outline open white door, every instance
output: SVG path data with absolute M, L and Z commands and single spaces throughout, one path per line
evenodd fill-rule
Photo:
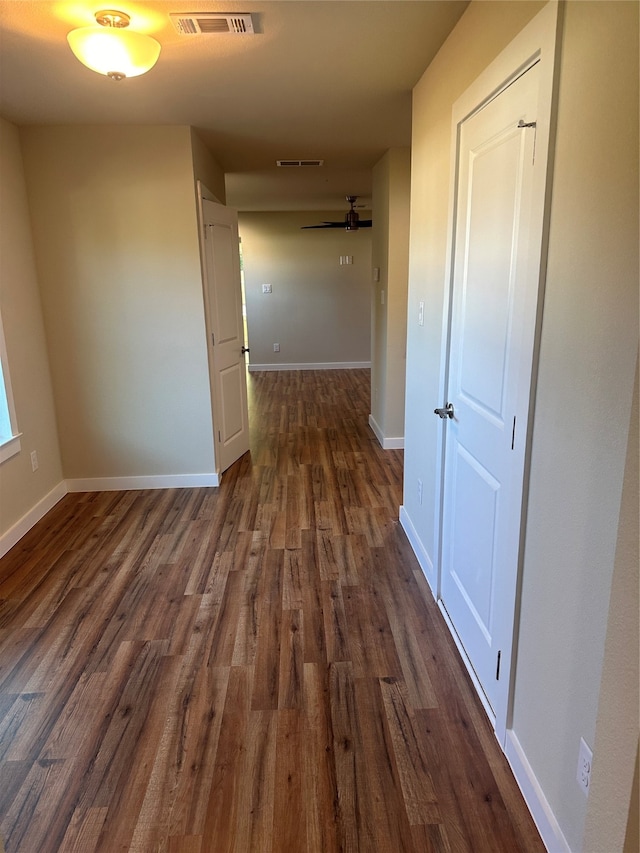
M 249 449 L 249 436 L 244 335 L 243 327 L 237 214 L 235 210 L 206 199 L 202 200 L 202 213 L 205 301 L 211 355 L 210 361 L 216 456 L 216 466 L 220 474 Z
M 452 288 L 446 398 L 439 411 L 445 431 L 441 566 L 441 601 L 493 715 L 506 704 L 502 683 L 508 685 L 516 600 L 525 458 L 525 443 L 530 395 L 541 248 L 532 237 L 531 218 L 534 212 L 536 124 L 540 73 L 536 63 L 491 101 L 460 123 L 458 130 L 457 186 L 451 283 Z

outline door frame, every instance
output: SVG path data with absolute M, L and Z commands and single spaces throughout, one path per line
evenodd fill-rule
M 522 568 L 524 550 L 528 485 L 539 344 L 543 306 L 549 221 L 562 16 L 560 3 L 551 0 L 465 91 L 454 104 L 452 110 L 449 202 L 441 353 L 438 406 L 444 406 L 449 376 L 449 350 L 451 330 L 455 244 L 456 203 L 458 187 L 458 159 L 460 127 L 463 121 L 479 111 L 536 63 L 541 67 L 538 112 L 536 119 L 536 160 L 539 166 L 534 180 L 531 225 L 531 245 L 539 260 L 538 291 L 529 295 L 534 301 L 535 325 L 527 332 L 530 336 L 525 346 L 531 350 L 530 378 L 525 443 L 519 530 L 514 531 L 518 538 L 518 563 L 512 587 L 506 597 L 513 601 L 512 611 L 508 615 L 501 645 L 503 666 L 494 713 L 488 703 L 468 657 L 442 604 L 442 531 L 444 496 L 446 429 L 438 429 L 434 539 L 436 586 L 434 592 L 444 618 L 467 668 L 473 684 L 494 727 L 496 736 L 504 749 L 511 718 L 515 669 Z

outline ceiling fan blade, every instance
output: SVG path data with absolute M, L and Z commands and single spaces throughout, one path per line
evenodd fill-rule
M 301 230 L 308 229 L 338 228 L 345 228 L 345 222 L 324 222 L 323 224 L 306 226 L 301 226 Z
M 317 225 L 301 226 L 301 230 L 310 229 L 342 228 L 346 230 L 344 222 L 328 222 Z M 372 227 L 372 220 L 359 220 L 358 229 L 353 230 L 358 230 L 362 228 L 368 228 Z
M 321 224 L 305 226 L 301 226 L 301 230 L 310 229 L 315 229 L 336 228 L 343 229 L 347 231 L 355 231 L 361 228 L 367 228 L 372 227 L 372 220 L 360 220 L 358 212 L 353 208 L 358 197 L 350 195 L 345 198 L 350 205 L 350 209 L 345 216 L 344 221 L 335 222 L 333 221 L 325 221 Z

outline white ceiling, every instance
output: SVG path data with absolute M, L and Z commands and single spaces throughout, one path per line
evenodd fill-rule
M 74 58 L 65 40 L 69 29 L 94 23 L 93 13 L 109 4 L 79 0 L 0 0 L 0 115 L 19 125 L 48 124 L 187 124 L 196 127 L 228 175 L 227 202 L 241 209 L 341 209 L 346 194 L 370 195 L 370 169 L 389 147 L 410 145 L 411 90 L 467 6 L 468 0 L 246 0 L 230 2 L 191 0 L 136 2 L 117 0 L 112 6 L 131 15 L 131 28 L 152 34 L 163 46 L 158 64 L 145 76 L 116 82 L 88 70 Z M 257 35 L 178 35 L 167 13 L 196 11 L 251 12 L 258 31 Z M 326 166 L 310 171 L 276 169 L 276 158 L 323 158 Z

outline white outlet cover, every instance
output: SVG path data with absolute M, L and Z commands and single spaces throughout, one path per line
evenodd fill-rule
M 583 738 L 580 738 L 580 744 L 576 777 L 577 781 L 585 796 L 588 796 L 590 786 L 593 757 L 592 751 Z
M 272 293 L 272 285 L 268 283 L 263 283 L 262 286 L 262 293 L 265 294 Z

